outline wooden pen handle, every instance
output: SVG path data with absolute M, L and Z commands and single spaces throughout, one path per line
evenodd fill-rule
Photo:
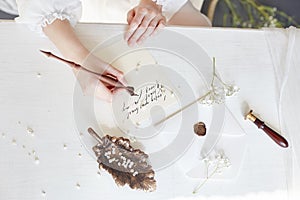
M 256 118 L 254 122 L 254 124 L 256 124 L 258 128 L 262 129 L 269 137 L 279 145 L 282 147 L 286 148 L 288 147 L 288 143 L 286 139 L 282 136 L 269 127 L 262 121 L 260 119 Z
M 83 70 L 87 72 L 95 75 L 98 76 L 98 77 L 100 81 L 109 85 L 110 89 L 121 88 L 123 88 L 127 90 L 131 96 L 136 96 L 138 95 L 134 93 L 134 87 L 128 86 L 123 85 L 117 78 L 112 75 L 105 75 L 101 73 L 95 72 L 84 67 L 72 61 L 67 60 L 53 54 L 51 52 L 40 50 L 40 51 L 48 57 L 51 57 L 61 61 L 65 63 L 70 66 L 70 67 L 78 70 L 79 69 Z

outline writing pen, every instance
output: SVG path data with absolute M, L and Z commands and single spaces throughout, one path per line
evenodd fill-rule
M 113 77 L 113 74 L 112 76 L 106 75 L 92 71 L 76 63 L 62 58 L 51 53 L 46 51 L 40 50 L 40 52 L 41 52 L 48 57 L 51 57 L 61 61 L 67 64 L 71 67 L 75 69 L 79 69 L 95 75 L 98 76 L 99 80 L 104 83 L 108 84 L 110 86 L 114 89 L 118 89 L 121 88 L 126 89 L 131 96 L 136 96 L 138 95 L 134 93 L 134 87 L 130 86 L 126 86 L 119 81 L 118 80 L 118 79 Z

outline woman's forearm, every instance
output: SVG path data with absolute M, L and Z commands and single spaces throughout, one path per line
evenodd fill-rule
M 73 28 L 70 24 L 68 20 L 61 20 L 57 19 L 52 23 L 43 28 L 43 30 L 45 34 L 55 45 L 65 58 L 72 61 L 77 63 L 82 64 L 83 60 L 88 56 L 89 52 L 87 48 L 85 48 L 76 35 Z

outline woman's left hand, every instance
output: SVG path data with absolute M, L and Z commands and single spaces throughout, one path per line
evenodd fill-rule
M 133 46 L 137 44 L 139 45 L 143 43 L 148 37 L 153 35 L 157 33 L 160 29 L 164 28 L 166 23 L 166 18 L 163 16 L 162 11 L 162 6 L 158 5 L 154 2 L 151 0 L 141 0 L 140 4 L 129 11 L 127 17 L 127 21 L 129 26 L 127 31 L 125 35 L 125 39 L 127 42 L 129 46 Z

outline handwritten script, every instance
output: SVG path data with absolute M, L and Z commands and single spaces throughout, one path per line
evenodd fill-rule
M 158 105 L 164 102 L 166 102 L 168 94 L 168 90 L 161 84 L 157 82 L 155 83 L 144 86 L 137 91 L 138 96 L 134 96 L 130 98 L 129 102 L 125 103 L 124 101 L 123 103 L 122 112 L 126 112 L 127 118 L 128 119 L 135 116 L 139 115 L 143 111 L 148 109 L 155 105 Z

